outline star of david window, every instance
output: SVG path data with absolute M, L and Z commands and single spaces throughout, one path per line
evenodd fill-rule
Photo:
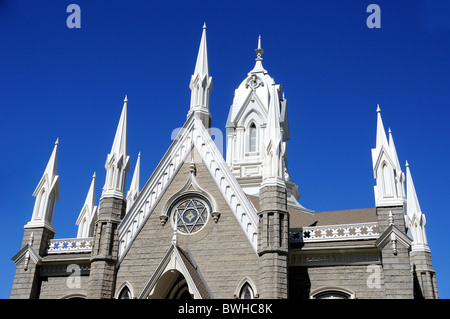
M 176 204 L 172 210 L 172 217 L 173 225 L 176 225 L 178 231 L 182 233 L 188 234 L 192 234 L 198 232 L 206 224 L 208 217 L 209 205 L 203 200 L 199 198 L 195 197 L 191 197 L 181 201 Z

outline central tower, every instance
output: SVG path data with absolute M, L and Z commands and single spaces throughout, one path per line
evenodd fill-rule
M 262 65 L 262 56 L 264 52 L 261 46 L 261 36 L 259 36 L 257 49 L 255 51 L 257 56 L 254 68 L 248 74 L 235 91 L 233 102 L 230 109 L 226 125 L 227 131 L 227 142 L 226 161 L 243 189 L 249 195 L 259 196 L 259 192 L 264 175 L 264 162 L 265 144 L 264 140 L 267 133 L 270 103 L 273 103 L 277 109 L 277 126 L 280 131 L 282 142 L 285 148 L 289 139 L 289 129 L 287 107 L 287 102 L 282 91 L 282 85 L 275 82 Z M 288 169 L 286 151 L 282 157 L 282 176 L 285 182 L 287 190 L 287 201 L 289 205 L 293 205 L 300 209 L 305 209 L 297 202 L 300 196 L 297 185 L 290 180 Z

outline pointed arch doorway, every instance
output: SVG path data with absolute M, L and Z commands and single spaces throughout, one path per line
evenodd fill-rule
M 189 291 L 189 287 L 185 278 L 182 273 L 177 270 L 171 270 L 164 273 L 160 278 L 154 289 L 154 293 L 149 296 L 149 299 L 172 299 L 189 300 L 194 298 Z

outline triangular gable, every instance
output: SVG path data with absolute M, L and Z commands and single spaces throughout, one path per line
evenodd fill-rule
M 384 146 L 380 146 L 382 147 L 379 149 L 372 149 L 373 168 L 374 174 L 374 178 L 377 178 L 378 167 L 385 161 L 389 163 L 389 164 L 394 170 L 396 167 L 391 157 L 390 150 L 385 148 Z
M 23 261 L 24 261 L 24 269 L 27 270 L 30 259 L 36 264 L 40 264 L 42 258 L 30 244 L 28 243 L 15 255 L 11 258 L 17 266 Z
M 166 190 L 191 151 L 194 146 L 236 218 L 256 254 L 257 249 L 258 218 L 254 208 L 238 183 L 204 125 L 194 112 L 189 117 L 140 193 L 121 223 L 119 227 L 119 263 L 122 259 Z
M 233 119 L 228 119 L 233 122 L 237 124 L 242 122 L 242 118 L 244 114 L 248 114 L 252 111 L 258 114 L 262 121 L 263 124 L 266 120 L 268 115 L 268 111 L 265 107 L 259 96 L 254 91 L 250 90 L 239 110 L 235 115 Z M 250 103 L 253 98 L 256 103 Z
M 404 246 L 408 248 L 411 246 L 412 241 L 407 235 L 402 232 L 395 226 L 391 224 L 384 232 L 384 233 L 380 235 L 378 239 L 376 240 L 375 245 L 383 249 L 385 245 L 394 241 L 400 243 Z
M 172 243 L 156 269 L 145 286 L 138 298 L 141 299 L 146 299 L 152 296 L 162 276 L 169 272 L 177 271 L 182 274 L 186 281 L 189 288 L 189 293 L 196 299 L 207 299 L 211 298 L 208 288 L 202 279 L 195 265 L 191 259 L 188 253 L 184 251 Z

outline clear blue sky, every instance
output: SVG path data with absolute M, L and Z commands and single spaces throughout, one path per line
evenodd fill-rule
M 448 206 L 449 189 L 450 45 L 449 1 L 384 1 L 379 0 L 339 1 L 170 1 L 0 0 L 0 182 L 1 205 L 0 216 L 0 298 L 9 298 L 16 265 L 10 260 L 20 249 L 24 225 L 30 220 L 34 203 L 33 192 L 43 173 L 56 139 L 60 140 L 58 160 L 61 201 L 57 202 L 53 222 L 57 238 L 76 237 L 75 223 L 85 199 L 94 170 L 97 174 L 97 201 L 100 195 L 105 176 L 104 164 L 111 147 L 124 99 L 128 95 L 128 139 L 131 164 L 128 186 L 137 156 L 141 152 L 141 185 L 145 183 L 171 143 L 170 133 L 185 122 L 190 100 L 189 80 L 194 68 L 203 23 L 206 22 L 210 72 L 214 80 L 210 106 L 214 127 L 224 129 L 234 91 L 253 67 L 258 34 L 262 35 L 263 64 L 275 81 L 282 84 L 288 103 L 291 139 L 288 145 L 290 176 L 299 186 L 302 205 L 316 211 L 374 207 L 371 149 L 375 146 L 376 105 L 380 104 L 385 128 L 391 128 L 402 167 L 408 159 L 422 209 L 428 219 L 426 228 L 441 298 L 450 298 L 449 252 L 447 238 L 450 212 Z M 69 29 L 66 25 L 67 5 L 77 3 L 81 9 L 81 29 Z M 372 2 L 381 7 L 381 29 L 368 29 L 366 8 Z

